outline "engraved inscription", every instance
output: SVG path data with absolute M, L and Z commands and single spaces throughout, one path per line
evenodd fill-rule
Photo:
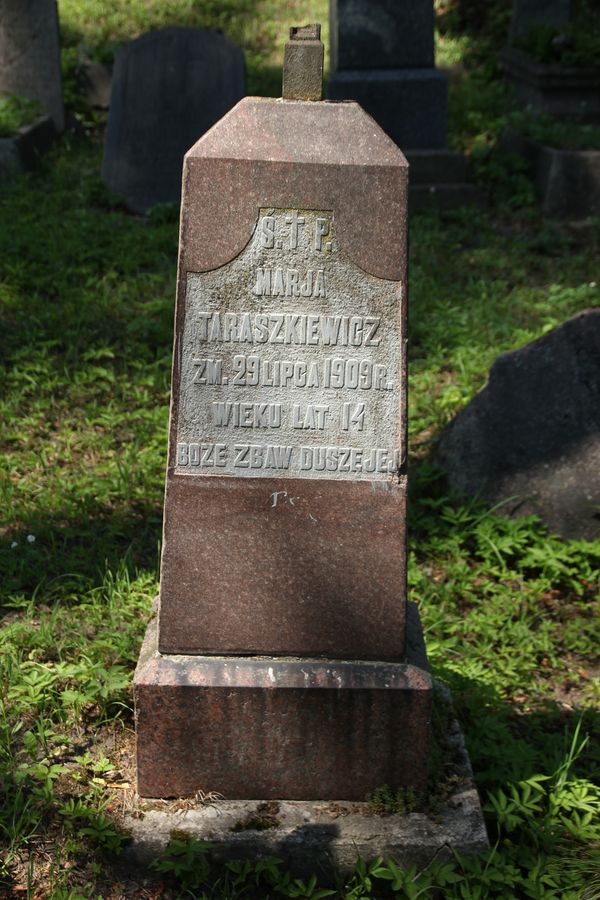
M 400 311 L 403 285 L 366 274 L 354 265 L 338 246 L 332 214 L 326 211 L 261 209 L 253 237 L 243 253 L 222 268 L 206 273 L 188 273 L 183 329 L 178 341 L 179 393 L 176 428 L 175 472 L 183 474 L 385 480 L 396 475 L 403 461 L 400 378 L 404 340 Z

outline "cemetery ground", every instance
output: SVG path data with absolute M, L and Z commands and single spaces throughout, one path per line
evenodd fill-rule
M 452 139 L 470 149 L 489 207 L 413 217 L 410 234 L 410 597 L 420 605 L 433 673 L 449 685 L 465 735 L 486 816 L 492 849 L 482 858 L 435 860 L 424 870 L 401 871 L 388 859 L 332 881 L 315 869 L 315 880 L 295 881 L 278 861 L 218 865 L 207 847 L 179 833 L 152 871 L 134 871 L 124 861 L 123 814 L 145 809 L 134 793 L 132 675 L 157 585 L 164 478 L 177 243 L 177 213 L 172 207 L 157 208 L 147 220 L 128 214 L 99 181 L 103 120 L 86 108 L 75 81 L 74 42 L 65 49 L 68 106 L 77 123 L 34 173 L 23 176 L 0 196 L 0 249 L 2 465 L 0 716 L 0 893 L 8 897 L 308 897 L 589 898 L 600 895 L 599 542 L 560 541 L 533 518 L 509 520 L 477 502 L 449 493 L 428 459 L 440 430 L 483 384 L 498 353 L 521 346 L 585 308 L 599 305 L 600 222 L 553 224 L 542 219 L 519 163 L 494 149 L 506 103 L 490 59 L 489 41 L 464 33 L 440 43 L 449 62 L 475 55 L 479 65 L 452 90 Z M 95 4 L 61 0 L 64 34 L 73 34 L 77 11 L 84 15 L 86 40 L 101 48 L 127 36 L 119 3 L 112 24 L 94 17 Z M 261 30 L 228 35 L 251 44 L 250 91 L 266 90 L 273 71 L 258 62 L 273 46 L 276 18 L 265 19 Z M 378 813 L 418 801 L 380 791 Z M 167 2 L 153 5 L 167 18 L 137 24 L 171 24 Z M 308 19 L 309 4 L 297 2 L 297 20 Z M 436 784 L 426 802 L 435 815 Z M 247 16 L 250 4 L 227 4 Z M 128 6 L 141 15 L 142 3 Z

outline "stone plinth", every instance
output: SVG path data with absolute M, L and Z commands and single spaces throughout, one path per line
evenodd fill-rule
M 466 854 L 485 853 L 489 847 L 483 815 L 463 736 L 458 723 L 453 720 L 444 739 L 444 771 L 455 778 L 455 787 L 436 809 L 434 817 L 421 811 L 403 815 L 375 815 L 370 805 L 364 801 L 300 801 L 282 800 L 260 801 L 212 799 L 184 801 L 185 809 L 177 800 L 172 804 L 162 802 L 160 810 L 151 802 L 141 802 L 134 814 L 126 816 L 124 824 L 132 839 L 123 852 L 129 865 L 145 867 L 165 851 L 173 832 L 183 832 L 212 844 L 211 855 L 220 860 L 264 857 L 270 855 L 281 857 L 296 877 L 310 877 L 314 871 L 352 871 L 359 856 L 369 863 L 380 857 L 391 858 L 403 866 L 427 867 L 433 859 L 452 858 L 453 853 Z M 255 823 L 265 822 L 265 808 L 269 827 L 259 830 Z
M 507 78 L 513 83 L 517 104 L 524 108 L 530 108 L 537 112 L 580 122 L 596 123 L 600 118 L 600 67 L 571 67 L 554 64 L 542 64 L 520 50 L 510 47 L 503 50 L 501 56 Z
M 7 138 L 0 138 L 0 181 L 9 180 L 22 170 L 35 168 L 41 158 L 51 147 L 57 136 L 53 121 L 49 116 L 42 116 L 32 123 L 19 129 L 13 137 Z
M 326 94 L 330 100 L 356 100 L 403 150 L 418 148 L 438 149 L 446 147 L 447 125 L 447 81 L 444 75 L 434 67 L 433 35 L 434 19 L 432 0 L 420 0 L 416 3 L 399 3 L 394 0 L 338 0 L 330 6 L 331 75 Z
M 158 654 L 156 622 L 150 623 L 134 679 L 139 793 L 146 797 L 194 796 L 198 791 L 219 793 L 228 798 L 246 799 L 269 798 L 310 799 L 333 798 L 361 800 L 376 787 L 385 784 L 426 789 L 432 690 L 418 618 L 414 609 L 409 619 L 408 653 L 403 663 L 334 660 L 166 655 Z
M 523 156 L 529 164 L 535 188 L 543 213 L 549 217 L 566 218 L 581 220 L 600 214 L 600 150 L 567 150 L 546 145 L 534 139 L 520 135 L 507 128 L 501 139 L 501 146 L 508 151 Z
M 23 96 L 39 102 L 41 112 L 51 117 L 56 130 L 60 132 L 65 128 L 60 63 L 60 51 L 56 0 L 3 0 L 0 19 L 0 91 Z

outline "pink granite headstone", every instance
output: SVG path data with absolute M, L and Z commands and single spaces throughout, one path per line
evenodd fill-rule
M 139 792 L 145 796 L 176 796 L 216 790 L 229 798 L 359 799 L 382 783 L 423 789 L 426 782 L 431 686 L 418 619 L 406 604 L 406 218 L 407 162 L 398 148 L 356 103 L 330 103 L 302 99 L 303 83 L 314 95 L 314 78 L 287 77 L 284 100 L 245 98 L 190 149 L 184 164 L 170 428 L 159 611 L 148 632 L 135 677 Z M 319 65 L 316 34 L 299 30 L 291 57 L 300 65 Z

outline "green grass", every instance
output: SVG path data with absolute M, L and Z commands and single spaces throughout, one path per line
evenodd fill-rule
M 518 133 L 536 140 L 541 143 L 562 149 L 579 151 L 580 150 L 600 150 L 600 126 L 589 124 L 584 124 L 569 122 L 542 115 L 535 116 L 525 113 L 515 113 L 508 117 L 508 124 Z
M 0 92 L 0 138 L 10 137 L 16 133 L 19 129 L 26 125 L 30 124 L 39 116 L 40 112 L 39 104 L 37 102 L 24 97 L 4 93 Z
M 158 579 L 178 224 L 167 210 L 144 221 L 128 215 L 101 185 L 98 122 L 85 141 L 67 136 L 35 173 L 22 177 L 0 197 L 0 441 L 0 551 L 2 622 L 0 633 L 0 882 L 8 892 L 29 886 L 31 896 L 66 898 L 111 897 L 117 883 L 134 897 L 132 877 L 121 867 L 123 805 L 133 797 L 131 678 Z M 433 896 L 437 885 L 444 897 L 574 898 L 599 870 L 600 835 L 599 598 L 600 542 L 559 541 L 534 519 L 507 520 L 478 504 L 449 494 L 428 460 L 438 432 L 484 384 L 497 353 L 523 345 L 582 309 L 600 305 L 596 260 L 600 250 L 600 223 L 580 231 L 542 221 L 519 165 L 495 151 L 494 141 L 506 107 L 502 90 L 482 65 L 472 63 L 453 96 L 452 131 L 456 143 L 469 147 L 491 204 L 488 210 L 416 217 L 411 224 L 410 497 L 409 537 L 411 597 L 420 604 L 434 674 L 449 683 L 466 736 L 494 847 L 488 856 L 404 872 L 391 861 L 357 865 L 354 874 L 336 884 L 296 883 L 279 863 L 217 865 L 206 846 L 175 839 L 147 878 L 153 891 L 167 878 L 172 896 L 188 888 L 197 897 L 275 896 L 360 898 Z M 216 24 L 196 17 L 224 11 L 222 4 L 119 3 L 111 5 L 60 0 L 61 20 L 72 49 L 79 39 L 98 51 L 143 29 L 176 21 Z M 261 19 L 276 7 L 258 4 L 258 25 L 242 2 L 232 6 L 231 36 L 256 48 L 257 72 L 276 67 L 281 18 Z M 465 56 L 487 60 L 480 39 L 464 31 Z M 296 3 L 294 21 L 314 19 L 314 6 Z
M 185 26 L 218 29 L 245 50 L 247 73 L 247 92 L 251 95 L 280 96 L 283 48 L 291 26 L 319 21 L 322 25 L 322 35 L 326 49 L 326 69 L 328 56 L 328 0 L 289 0 L 284 4 L 274 0 L 114 0 L 110 4 L 103 0 L 58 0 L 63 44 L 68 59 L 73 65 L 75 57 L 69 50 L 82 43 L 91 49 L 93 55 L 102 60 L 110 60 L 119 44 L 147 31 L 166 26 Z

